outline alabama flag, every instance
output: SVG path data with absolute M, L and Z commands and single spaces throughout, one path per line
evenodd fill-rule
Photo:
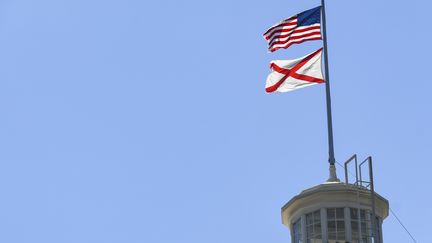
M 298 59 L 292 60 L 275 60 L 270 63 L 270 67 L 272 71 L 268 76 L 266 82 L 266 92 L 288 92 L 297 89 L 325 82 L 321 71 L 322 47 L 320 49 L 308 55 Z

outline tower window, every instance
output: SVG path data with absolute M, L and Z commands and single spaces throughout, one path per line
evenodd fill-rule
M 311 213 L 307 214 L 306 215 L 306 225 L 307 243 L 322 243 L 321 218 L 320 214 L 320 210 L 318 210 Z
M 351 226 L 352 236 L 352 240 L 355 242 L 360 242 L 365 243 L 370 242 L 368 239 L 369 224 L 367 219 L 366 216 L 366 211 L 363 209 L 360 210 L 356 208 L 350 208 Z M 361 232 L 361 234 L 358 233 Z M 360 241 L 358 240 L 361 239 Z
M 296 221 L 293 225 L 293 229 L 294 243 L 303 243 L 302 238 L 302 234 L 301 229 L 302 231 L 301 225 L 301 221 L 300 219 Z
M 327 215 L 328 235 L 328 239 L 330 243 L 337 242 L 345 242 L 345 227 L 344 208 L 328 208 L 327 211 Z

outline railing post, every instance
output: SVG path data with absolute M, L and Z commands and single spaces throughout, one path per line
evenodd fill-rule
M 372 229 L 374 240 L 374 242 L 379 243 L 381 243 L 379 239 L 377 239 L 377 228 L 376 221 L 375 202 L 375 201 L 374 182 L 373 177 L 372 157 L 370 156 L 368 157 L 369 163 L 369 174 L 370 184 L 371 190 L 370 188 L 371 194 L 371 199 L 372 215 L 373 219 L 372 220 Z
M 348 173 L 348 165 L 353 159 L 355 160 L 356 172 L 356 184 L 358 180 L 357 169 L 357 155 L 355 154 L 349 158 L 344 164 L 345 178 L 345 183 L 348 184 L 349 184 Z

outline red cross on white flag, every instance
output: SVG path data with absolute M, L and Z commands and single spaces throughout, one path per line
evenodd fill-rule
M 270 68 L 274 72 L 270 73 L 266 81 L 266 92 L 286 92 L 316 84 L 325 82 L 322 73 L 321 67 L 322 47 L 320 49 L 308 55 L 298 59 L 292 60 L 275 60 L 270 63 Z

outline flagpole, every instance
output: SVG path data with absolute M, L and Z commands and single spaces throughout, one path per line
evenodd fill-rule
M 327 37 L 326 28 L 326 19 L 325 4 L 325 0 L 321 0 L 322 10 L 322 22 L 324 51 L 325 73 L 326 96 L 327 112 L 328 135 L 329 151 L 329 165 L 330 163 L 329 173 L 330 173 L 328 181 L 339 181 L 336 174 L 334 149 L 333 136 L 332 116 L 331 107 L 330 83 L 328 59 Z

